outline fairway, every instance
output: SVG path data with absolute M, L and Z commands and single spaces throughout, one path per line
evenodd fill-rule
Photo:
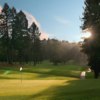
M 99 96 L 100 86 L 99 87 L 100 81 L 98 80 L 92 80 L 94 79 L 86 80 L 82 80 L 71 79 L 67 80 L 23 80 L 22 82 L 19 80 L 0 80 L 0 100 L 99 100 Z M 94 85 L 95 83 L 95 87 Z
M 31 100 L 31 99 L 33 100 L 34 97 L 34 99 L 36 98 L 36 100 L 40 98 L 38 96 L 36 97 L 34 96 L 37 95 L 43 91 L 44 91 L 50 88 L 57 86 L 63 86 L 66 81 L 64 80 L 23 80 L 22 82 L 19 80 L 1 80 L 0 83 L 0 100 L 16 100 L 14 99 L 19 100 L 28 100 L 26 99 Z M 44 99 L 46 98 L 44 97 L 43 97 Z
M 45 62 L 43 63 L 38 65 L 34 67 L 30 65 L 24 65 L 23 68 L 22 72 L 19 71 L 19 67 L 16 66 L 12 67 L 1 67 L 0 72 L 0 100 L 99 100 L 100 82 L 99 80 L 94 80 L 93 77 L 92 73 L 91 73 L 87 75 L 85 80 L 80 80 L 79 76 L 81 71 L 85 68 L 77 65 L 67 64 L 69 65 L 61 65 L 55 66 L 47 62 Z

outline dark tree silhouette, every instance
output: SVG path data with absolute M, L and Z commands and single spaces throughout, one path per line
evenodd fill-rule
M 32 24 L 30 28 L 28 28 L 28 21 L 26 17 L 26 16 L 23 11 L 16 12 L 16 10 L 13 6 L 12 10 L 8 5 L 9 4 L 5 3 L 3 8 L 0 14 L 0 61 L 4 61 L 9 63 L 16 62 L 26 62 L 31 61 L 33 60 L 35 63 L 40 60 L 41 56 L 41 52 L 40 50 L 41 46 L 40 35 L 39 29 L 35 23 Z M 32 58 L 33 58 L 35 59 L 31 59 Z
M 85 52 L 87 54 L 88 58 L 88 65 L 92 67 L 91 68 L 94 72 L 95 79 L 96 78 L 98 78 L 100 70 L 100 0 L 85 0 L 85 7 L 83 15 L 84 17 L 82 18 L 83 20 L 82 30 L 86 30 L 91 32 L 92 34 L 93 35 L 89 38 L 85 39 L 84 40 L 82 48 L 83 46 L 83 52 Z
M 32 24 L 29 29 L 30 38 L 31 38 L 32 42 L 31 46 L 32 44 L 31 49 L 31 59 L 34 63 L 34 65 L 35 65 L 42 60 L 42 56 L 41 47 L 41 42 L 39 37 L 40 35 L 39 28 L 35 25 L 37 24 L 33 23 Z
M 2 46 L 2 52 L 3 56 L 6 56 L 2 58 L 5 58 L 2 60 L 5 60 L 9 63 L 13 62 L 11 61 L 12 59 L 11 53 L 12 53 L 11 47 L 11 43 L 12 35 L 11 37 L 12 33 L 12 27 L 13 17 L 12 8 L 11 10 L 6 2 L 5 4 L 0 15 L 0 42 Z

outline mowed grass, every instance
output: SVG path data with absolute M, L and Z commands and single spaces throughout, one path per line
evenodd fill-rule
M 93 79 L 93 73 L 88 73 L 88 74 L 85 80 L 81 80 L 79 77 L 81 71 L 86 69 L 82 67 L 75 65 L 61 65 L 55 66 L 47 62 L 43 62 L 45 63 L 39 64 L 36 66 L 29 65 L 25 65 L 23 66 L 23 70 L 21 73 L 19 70 L 19 66 L 4 67 L 2 66 L 0 70 L 0 100 L 100 100 L 99 92 L 100 90 L 100 82 L 99 78 L 98 80 Z
M 69 64 L 71 65 L 63 65 L 59 64 L 58 66 L 54 66 L 54 65 L 46 61 L 46 62 L 36 65 L 38 66 L 27 65 L 29 64 L 22 66 L 18 66 L 4 67 L 0 67 L 0 79 L 20 79 L 22 76 L 22 79 L 33 80 L 42 80 L 40 79 L 44 80 L 47 79 L 45 80 L 50 79 L 50 80 L 53 79 L 55 80 L 58 79 L 56 80 L 61 79 L 59 80 L 63 79 L 66 79 L 71 77 L 74 78 L 79 78 L 80 71 L 83 69 L 81 66 L 73 65 Z M 19 71 L 20 67 L 24 67 L 23 68 L 22 72 Z

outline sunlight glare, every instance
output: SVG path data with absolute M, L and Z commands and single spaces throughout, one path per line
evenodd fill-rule
M 91 35 L 91 32 L 87 32 L 83 34 L 84 39 L 85 38 L 87 38 L 91 37 L 92 33 Z

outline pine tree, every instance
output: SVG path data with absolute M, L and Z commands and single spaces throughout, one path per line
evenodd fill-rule
M 11 60 L 11 41 L 12 35 L 11 37 L 12 33 L 12 20 L 13 22 L 12 15 L 12 11 L 6 2 L 5 4 L 0 15 L 0 40 L 2 48 L 2 53 L 5 55 L 2 55 L 6 57 L 4 57 L 5 61 L 7 61 L 9 63 L 13 62 Z
M 37 24 L 33 23 L 32 24 L 29 29 L 30 36 L 32 41 L 31 51 L 32 55 L 31 53 L 31 59 L 34 63 L 34 65 L 35 65 L 42 60 L 41 46 L 41 43 L 39 35 L 40 36 L 39 28 L 35 25 Z
M 98 77 L 100 70 L 100 0 L 85 0 L 85 7 L 83 15 L 84 17 L 82 18 L 83 20 L 82 30 L 85 31 L 83 30 L 87 31 L 86 30 L 91 32 L 92 34 L 92 36 L 90 38 L 84 39 L 84 42 L 82 48 L 83 46 L 83 52 L 85 52 L 87 54 L 88 58 L 88 65 L 91 66 L 91 69 L 94 70 L 94 74 L 95 78 L 99 78 Z
M 14 47 L 17 52 L 17 60 L 21 62 L 24 62 L 25 60 L 25 59 L 29 58 L 24 55 L 27 55 L 28 57 L 28 52 L 26 52 L 29 46 L 30 40 L 30 35 L 28 33 L 28 20 L 26 19 L 26 15 L 21 11 L 18 13 L 17 14 L 15 18 L 15 21 L 13 27 L 13 39 L 15 47 Z
M 8 4 L 6 2 L 0 14 L 0 61 L 5 61 L 9 63 L 18 62 L 23 62 L 34 61 L 34 65 L 35 64 L 41 60 L 41 47 L 40 34 L 39 29 L 35 23 L 34 22 L 28 30 L 28 21 L 26 17 L 26 16 L 23 11 L 17 12 L 16 13 L 16 9 L 13 7 L 14 8 L 10 8 Z

